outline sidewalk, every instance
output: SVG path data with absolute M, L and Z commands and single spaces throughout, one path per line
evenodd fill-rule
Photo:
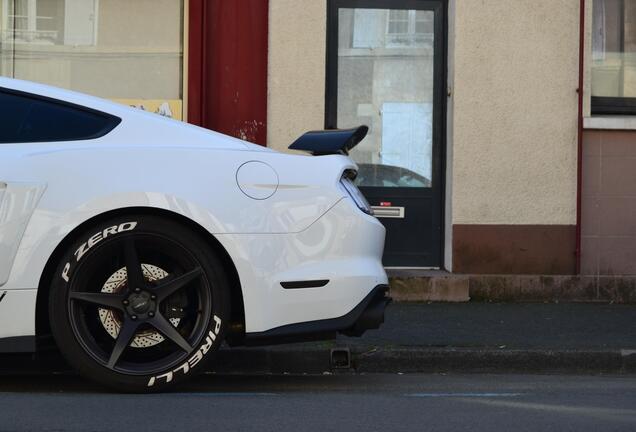
M 226 373 L 238 372 L 271 373 L 320 373 L 340 370 L 332 362 L 331 349 L 350 351 L 350 364 L 347 365 L 346 352 L 340 351 L 336 358 L 344 370 L 363 372 L 446 372 L 459 371 L 572 372 L 609 373 L 636 372 L 636 305 L 577 304 L 411 303 L 397 303 L 388 306 L 385 324 L 378 330 L 370 331 L 360 338 L 339 337 L 335 342 L 310 343 L 221 351 L 216 371 Z

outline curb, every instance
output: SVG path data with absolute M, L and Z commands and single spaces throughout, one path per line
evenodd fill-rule
M 636 349 L 577 350 L 469 348 L 443 348 L 412 346 L 392 347 L 388 346 L 338 345 L 323 343 L 318 345 L 312 344 L 301 344 L 291 347 L 283 346 L 263 348 L 245 348 L 223 349 L 219 351 L 209 373 L 254 375 L 275 374 L 373 373 L 507 373 L 593 373 L 636 374 Z M 0 375 L 45 375 L 53 373 L 74 373 L 58 353 L 52 353 L 35 361 L 32 356 L 4 355 Z M 340 363 L 334 366 L 332 358 Z
M 293 349 L 263 349 L 257 348 L 225 350 L 219 353 L 213 372 L 225 374 L 303 374 L 314 374 L 344 372 L 363 373 L 415 373 L 448 372 L 507 372 L 522 373 L 526 372 L 561 373 L 636 373 L 636 350 L 558 350 L 524 349 L 457 348 L 399 347 L 363 347 L 357 346 L 352 348 L 342 347 L 333 347 L 341 353 L 347 350 L 350 354 L 350 361 L 347 366 L 337 367 L 332 366 L 332 348 L 324 347 L 304 347 Z

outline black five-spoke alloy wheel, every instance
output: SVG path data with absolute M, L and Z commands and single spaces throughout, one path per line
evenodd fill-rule
M 62 353 L 83 375 L 122 391 L 150 391 L 159 390 L 183 380 L 200 370 L 222 341 L 226 322 L 229 317 L 229 287 L 223 266 L 209 244 L 189 229 L 168 219 L 140 215 L 114 219 L 91 228 L 77 239 L 61 261 L 51 289 L 49 314 L 53 333 Z

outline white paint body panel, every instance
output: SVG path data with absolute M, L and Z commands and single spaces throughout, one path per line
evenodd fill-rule
M 17 250 L 28 222 L 45 188 L 45 184 L 34 184 L 11 182 L 13 183 L 3 183 L 5 186 L 3 191 L 0 191 L 0 216 L 0 286 L 4 285 L 7 281 L 13 262 Z
M 236 175 L 236 181 L 241 191 L 246 195 L 251 198 L 260 200 L 269 198 L 277 191 L 279 184 L 279 180 L 278 175 L 274 169 L 265 163 L 260 161 L 249 161 L 240 166 Z
M 34 334 L 35 311 L 36 313 L 35 305 L 37 294 L 37 290 L 33 289 L 27 290 L 16 290 L 6 291 L 0 288 L 0 296 L 6 292 L 0 304 L 0 339 L 7 337 L 30 336 Z
M 0 182 L 8 185 L 4 197 L 0 188 L 0 209 L 4 209 L 9 195 L 24 208 L 0 214 L 0 284 L 6 278 L 1 290 L 9 292 L 0 305 L 0 337 L 35 335 L 35 293 L 46 262 L 63 239 L 86 220 L 111 210 L 133 207 L 164 209 L 189 218 L 213 234 L 227 250 L 239 273 L 245 306 L 247 332 L 261 332 L 287 324 L 338 317 L 350 311 L 377 285 L 388 283 L 381 262 L 385 229 L 376 219 L 361 212 L 338 184 L 344 170 L 357 168 L 349 158 L 337 155 L 316 157 L 284 154 L 200 128 L 92 97 L 46 86 L 0 77 L 0 86 L 82 105 L 120 117 L 122 121 L 114 130 L 101 138 L 85 141 L 0 145 Z M 280 281 L 330 279 L 329 285 L 318 289 L 284 290 Z M 271 171 L 260 169 L 246 171 L 245 188 L 265 199 L 252 199 L 240 190 L 236 173 L 245 163 L 256 163 L 255 168 L 271 167 Z M 7 304 L 18 304 L 22 312 L 6 313 Z M 7 259 L 6 244 L 13 250 L 14 260 Z M 16 235 L 10 226 L 20 227 L 22 234 Z M 277 183 L 274 188 L 272 172 L 277 176 Z

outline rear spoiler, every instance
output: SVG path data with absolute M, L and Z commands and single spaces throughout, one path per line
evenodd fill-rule
M 363 125 L 356 128 L 350 129 L 339 129 L 319 131 L 311 131 L 304 134 L 289 146 L 289 149 L 306 151 L 316 156 L 322 155 L 339 154 L 347 155 L 351 149 L 364 139 L 368 131 L 368 126 Z

